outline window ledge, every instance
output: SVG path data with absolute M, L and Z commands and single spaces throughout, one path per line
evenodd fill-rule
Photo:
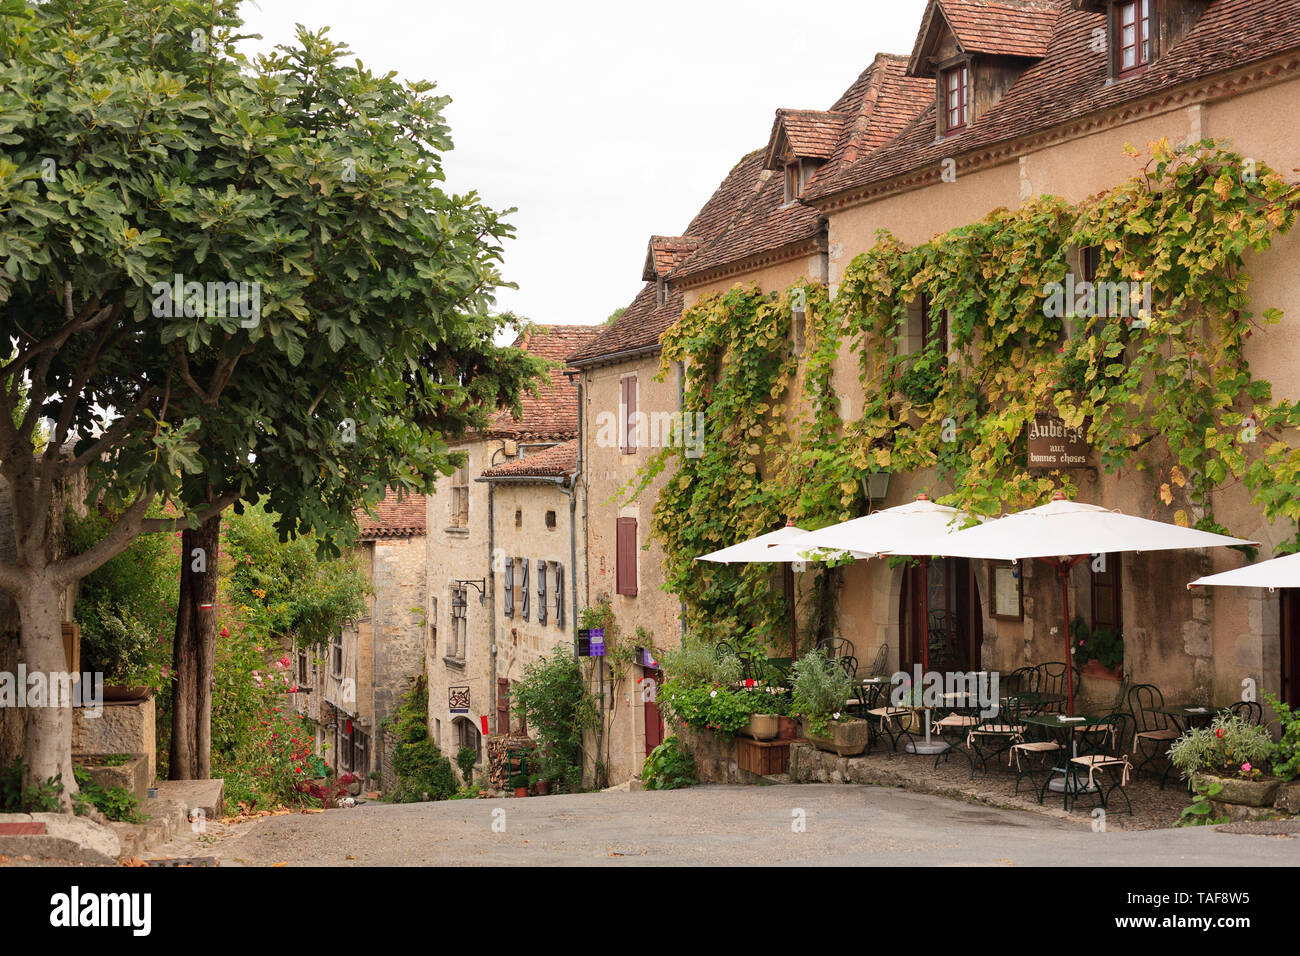
M 443 658 L 444 663 L 464 670 L 467 661 L 463 658 L 460 658 L 449 655 L 444 655 Z
M 470 529 L 467 527 L 446 527 L 444 532 L 451 535 L 468 536 Z

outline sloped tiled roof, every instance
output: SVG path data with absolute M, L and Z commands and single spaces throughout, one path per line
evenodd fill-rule
M 399 499 L 399 491 L 389 488 L 386 493 L 385 498 L 375 506 L 373 515 L 360 508 L 355 512 L 362 540 L 369 540 L 420 536 L 426 533 L 425 496 L 409 493 Z
M 839 140 L 845 125 L 852 117 L 847 112 L 784 109 L 778 109 L 773 126 L 766 163 L 768 168 L 775 168 L 780 158 L 775 155 L 777 145 L 782 136 L 795 156 L 802 158 L 826 159 L 831 156 Z
M 611 356 L 657 347 L 661 335 L 680 316 L 683 303 L 681 292 L 671 288 L 666 304 L 659 305 L 655 282 L 650 282 L 642 288 L 622 315 L 611 325 L 600 327 L 602 331 L 594 340 L 567 357 L 571 365 L 585 364 Z M 763 150 L 754 150 L 736 164 L 684 231 L 684 236 L 701 243 L 725 229 L 761 182 Z
M 521 401 L 522 416 L 516 417 L 507 409 L 502 410 L 494 417 L 490 432 L 494 436 L 528 440 L 565 440 L 577 435 L 578 426 L 577 387 L 564 376 L 564 362 L 568 355 L 584 347 L 598 337 L 603 329 L 599 326 L 557 325 L 536 325 L 528 327 L 512 344 L 532 354 L 560 363 L 549 370 L 549 382 L 541 385 L 537 395 L 525 394 Z
M 818 183 L 833 176 L 841 164 L 852 163 L 860 156 L 887 143 L 902 133 L 909 125 L 934 100 L 935 88 L 933 81 L 906 75 L 908 57 L 880 53 L 832 109 L 839 110 L 857 103 L 854 120 L 847 128 L 829 162 L 820 169 L 805 191 L 806 198 L 816 193 Z
M 895 141 L 840 168 L 834 176 L 822 177 L 805 194 L 805 199 L 820 200 L 853 190 L 865 189 L 905 175 L 939 177 L 941 160 L 963 155 L 1013 141 L 1140 102 L 1171 103 L 1173 89 L 1300 50 L 1300 0 L 1213 0 L 1190 31 L 1144 72 L 1117 82 L 1109 82 L 1107 58 L 1092 51 L 1093 30 L 1106 25 L 1105 14 L 1092 9 L 1076 9 L 1076 0 L 1055 0 L 1057 12 L 1047 54 L 1023 73 L 1000 100 L 961 133 L 936 141 L 934 102 Z
M 484 470 L 480 476 L 484 479 L 517 479 L 569 477 L 576 471 L 577 455 L 577 439 L 575 438 L 520 459 L 504 463 Z
M 665 276 L 697 249 L 703 240 L 697 237 L 687 236 L 677 237 L 652 236 L 648 245 L 646 261 L 642 277 L 646 281 L 654 281 L 659 277 Z
M 926 64 L 920 62 L 921 54 L 947 22 L 963 52 L 1034 58 L 1040 58 L 1046 54 L 1058 8 L 1054 0 L 931 0 L 923 19 L 909 67 L 909 75 L 927 75 Z

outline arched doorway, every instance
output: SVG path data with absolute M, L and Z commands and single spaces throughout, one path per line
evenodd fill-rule
M 916 560 L 899 570 L 902 575 L 899 611 L 899 661 L 901 670 L 910 671 L 914 665 L 922 662 L 923 640 L 929 641 L 930 670 L 939 672 L 980 670 L 982 665 L 982 631 L 983 619 L 974 562 L 963 558 L 934 558 L 925 565 L 926 622 L 923 629 L 920 625 L 923 564 Z

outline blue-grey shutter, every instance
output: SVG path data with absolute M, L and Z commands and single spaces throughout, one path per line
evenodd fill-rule
M 555 623 L 558 628 L 563 628 L 565 623 L 564 612 L 564 570 L 563 565 L 557 563 L 555 567 L 555 592 L 556 608 Z
M 521 615 L 523 620 L 529 620 L 530 612 L 529 566 L 527 559 L 520 558 L 520 563 L 522 571 L 521 590 Z
M 509 618 L 514 616 L 514 557 L 506 557 L 503 576 L 504 580 L 503 598 L 504 610 L 504 615 Z
M 537 619 L 539 624 L 545 624 L 547 619 L 547 592 L 546 588 L 547 572 L 547 561 L 538 559 L 537 566 L 538 614 Z

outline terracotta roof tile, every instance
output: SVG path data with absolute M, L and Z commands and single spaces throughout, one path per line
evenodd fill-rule
M 922 55 L 947 23 L 963 52 L 1038 58 L 1046 55 L 1058 9 L 1054 0 L 931 0 L 923 19 L 908 73 L 914 76 L 933 75 L 921 60 Z
M 1300 0 L 1213 0 L 1190 31 L 1145 71 L 1120 82 L 1109 82 L 1107 58 L 1092 51 L 1093 30 L 1106 25 L 1105 14 L 1092 9 L 1076 9 L 1076 0 L 1055 0 L 1057 15 L 1046 55 L 1022 74 L 1001 99 L 960 134 L 936 141 L 933 95 L 927 109 L 893 142 L 842 167 L 832 176 L 817 176 L 804 198 L 814 200 L 932 168 L 937 179 L 940 161 L 1029 135 L 1151 97 L 1213 75 L 1300 50 Z
M 529 327 L 512 343 L 532 354 L 560 363 L 549 370 L 549 382 L 541 385 L 537 395 L 525 394 L 521 402 L 522 415 L 516 419 L 508 409 L 499 411 L 493 420 L 490 435 L 528 440 L 563 440 L 576 436 L 578 427 L 577 387 L 564 376 L 564 362 L 568 355 L 594 341 L 602 331 L 601 326 L 555 325 L 534 325 Z
M 399 491 L 390 487 L 371 515 L 362 508 L 355 512 L 362 540 L 420 536 L 426 533 L 425 495 L 407 493 L 404 497 L 399 497 Z
M 481 474 L 482 479 L 518 479 L 567 477 L 572 475 L 576 469 L 577 457 L 577 439 L 575 438 L 519 459 L 486 469 Z
M 770 138 L 766 166 L 771 169 L 778 168 L 781 157 L 776 154 L 778 144 L 783 137 L 791 153 L 800 158 L 828 159 L 833 153 L 845 126 L 853 118 L 848 112 L 783 109 L 778 109 Z
M 691 236 L 675 237 L 652 236 L 648 245 L 646 261 L 642 277 L 646 281 L 653 281 L 662 276 L 666 276 L 669 272 L 693 253 L 704 240 L 700 238 Z

